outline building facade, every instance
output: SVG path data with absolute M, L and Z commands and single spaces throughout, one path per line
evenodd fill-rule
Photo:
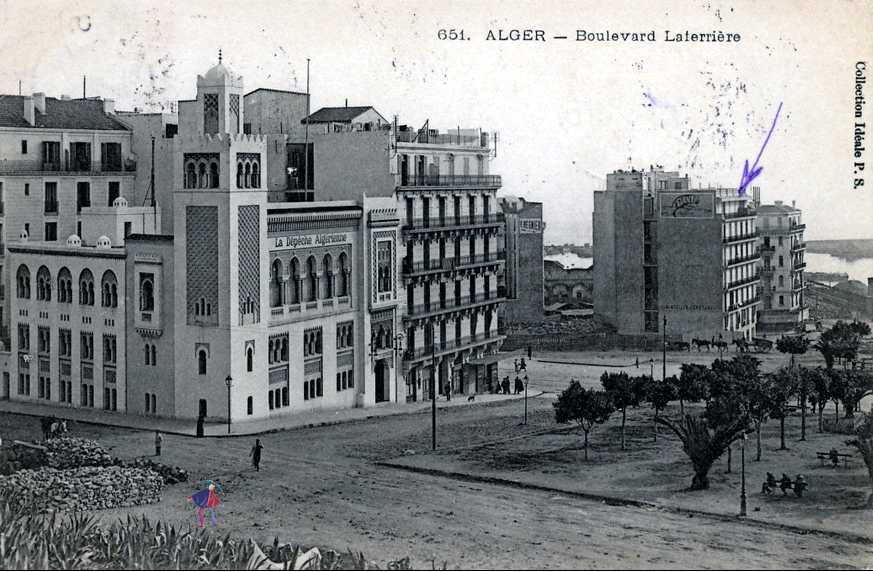
M 738 195 L 735 189 L 690 189 L 687 177 L 657 169 L 647 172 L 633 171 L 608 173 L 606 191 L 595 191 L 593 220 L 594 238 L 594 307 L 597 314 L 624 334 L 663 334 L 665 323 L 667 336 L 705 339 L 743 337 L 749 339 L 755 334 L 758 308 L 760 303 L 757 238 L 753 197 Z
M 757 329 L 764 334 L 803 331 L 803 324 L 810 316 L 804 293 L 805 283 L 804 271 L 806 266 L 804 256 L 806 245 L 804 238 L 805 225 L 801 222 L 801 210 L 778 201 L 772 205 L 760 205 L 757 209 L 758 244 L 762 257 L 760 265 L 762 300 Z
M 543 220 L 542 203 L 527 201 L 523 198 L 509 197 L 501 197 L 500 206 L 505 218 L 505 224 L 502 230 L 502 241 L 505 246 L 506 266 L 502 275 L 501 285 L 505 291 L 506 302 L 501 313 L 501 321 L 507 325 L 541 322 L 544 315 L 544 281 L 543 236 L 545 226 Z

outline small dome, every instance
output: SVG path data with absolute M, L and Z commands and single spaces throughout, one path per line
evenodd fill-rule
M 27 241 L 29 237 L 28 233 L 26 230 L 22 230 L 19 234 L 19 240 L 23 241 Z
M 107 236 L 103 235 L 97 239 L 96 246 L 98 248 L 111 248 L 111 240 Z
M 80 247 L 82 244 L 81 238 L 77 234 L 73 234 L 68 237 L 66 242 L 67 246 Z
M 128 202 L 126 198 L 122 197 L 118 197 L 113 201 L 112 206 L 115 208 L 122 207 L 126 207 L 128 206 Z

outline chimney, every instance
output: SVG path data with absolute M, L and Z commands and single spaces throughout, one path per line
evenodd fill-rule
M 35 124 L 34 101 L 33 96 L 23 96 L 23 118 L 28 124 L 32 126 Z
M 103 109 L 104 113 L 109 114 L 115 114 L 115 103 L 113 99 L 103 99 Z
M 42 114 L 46 114 L 45 101 L 45 92 L 34 92 L 33 95 L 34 104 L 36 111 Z
M 345 106 L 347 109 L 348 105 L 348 100 L 346 97 L 345 102 Z
M 792 200 L 792 208 L 796 208 L 796 200 Z

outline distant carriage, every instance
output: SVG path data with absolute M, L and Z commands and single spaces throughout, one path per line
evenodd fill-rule
M 751 344 L 757 352 L 768 352 L 772 349 L 773 345 L 772 341 L 765 338 L 754 337 Z

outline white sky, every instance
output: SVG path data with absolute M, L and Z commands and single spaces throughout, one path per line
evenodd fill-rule
M 754 161 L 780 101 L 785 102 L 780 120 L 760 163 L 765 168 L 758 180 L 765 201 L 794 200 L 804 211 L 808 239 L 873 237 L 873 153 L 867 152 L 866 190 L 852 190 L 852 148 L 854 69 L 858 59 L 873 64 L 873 9 L 869 2 L 637 2 L 632 0 L 591 2 L 227 2 L 223 0 L 148 3 L 69 0 L 32 3 L 0 2 L 1 93 L 16 94 L 21 79 L 24 93 L 81 96 L 83 74 L 88 75 L 88 94 L 114 98 L 118 108 L 149 107 L 194 96 L 196 76 L 215 64 L 220 46 L 227 66 L 244 76 L 247 90 L 259 87 L 305 90 L 306 57 L 311 58 L 313 105 L 373 105 L 388 118 L 398 114 L 400 122 L 419 126 L 429 117 L 431 128 L 477 127 L 501 133 L 493 171 L 503 175 L 505 193 L 544 202 L 547 242 L 588 242 L 591 235 L 592 190 L 603 186 L 606 172 L 632 164 L 638 168 L 658 164 L 690 174 L 694 183 L 737 186 L 745 158 Z M 573 42 L 576 30 L 656 31 L 657 43 Z M 741 33 L 740 44 L 664 43 L 666 29 Z M 547 43 L 484 41 L 489 29 L 538 28 L 546 30 Z M 463 28 L 471 41 L 438 41 L 439 28 Z M 873 103 L 864 112 L 873 133 Z M 873 82 L 866 84 L 868 102 L 873 100 Z M 572 40 L 551 40 L 551 35 L 568 35 Z

